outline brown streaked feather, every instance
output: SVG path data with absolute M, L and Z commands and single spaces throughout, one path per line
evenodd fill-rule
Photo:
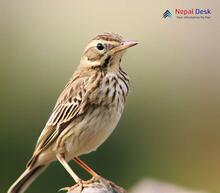
M 88 78 L 87 76 L 82 76 L 82 72 L 79 78 L 76 74 L 68 83 L 59 97 L 50 117 L 37 142 L 33 156 L 29 162 L 27 166 L 33 165 L 39 153 L 47 148 L 53 143 L 68 124 L 72 120 L 85 112 L 88 101 L 89 103 L 88 97 L 98 85 L 97 79 L 100 80 L 100 76 L 94 75 Z M 89 82 L 90 86 L 89 89 L 86 87 Z M 78 78 L 75 78 L 76 75 Z

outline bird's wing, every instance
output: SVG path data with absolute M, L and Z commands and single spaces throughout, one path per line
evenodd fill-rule
M 82 78 L 78 77 L 78 78 L 73 79 L 68 83 L 59 97 L 50 117 L 37 142 L 34 153 L 32 159 L 38 155 L 41 151 L 45 149 L 53 143 L 64 129 L 65 129 L 69 122 L 83 113 L 84 113 L 86 106 L 87 102 L 88 101 L 84 99 L 88 96 L 88 94 L 85 88 L 85 87 L 88 81 L 88 78 Z M 32 161 L 30 159 L 29 166 Z

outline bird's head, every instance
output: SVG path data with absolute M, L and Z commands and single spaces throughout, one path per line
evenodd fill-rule
M 105 69 L 103 70 L 110 69 L 119 68 L 121 58 L 126 50 L 131 47 L 137 45 L 137 41 L 123 40 L 123 38 L 117 34 L 113 33 L 104 33 L 100 35 L 98 35 L 89 42 L 85 49 L 81 59 L 80 66 L 82 67 L 94 69 Z

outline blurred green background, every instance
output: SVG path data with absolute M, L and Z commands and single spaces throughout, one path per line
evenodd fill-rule
M 0 148 L 1 152 L 0 167 L 0 192 L 5 192 L 14 180 L 20 175 L 32 153 L 36 141 L 49 116 L 57 97 L 79 62 L 82 51 L 89 40 L 97 34 L 107 31 L 117 32 L 126 38 L 138 40 L 140 43 L 137 47 L 130 49 L 124 58 L 122 64 L 130 76 L 132 88 L 122 119 L 111 137 L 95 152 L 81 158 L 102 175 L 116 182 L 124 187 L 129 188 L 144 177 L 150 177 L 182 185 L 194 189 L 203 189 L 215 193 L 220 192 L 220 88 L 219 63 L 220 47 L 219 36 L 220 32 L 219 13 L 220 1 L 150 1 L 138 0 L 134 1 L 64 0 L 43 0 L 35 1 L 21 0 L 1 1 L 0 7 L 0 51 L 1 55 L 0 76 L 1 107 L 0 114 L 1 119 Z M 61 187 L 72 185 L 73 181 L 59 163 L 53 163 L 36 181 L 27 192 L 31 193 L 46 192 L 55 192 Z M 188 9 L 197 8 L 211 8 L 213 18 L 204 20 L 200 19 L 191 19 L 179 20 L 175 18 L 169 19 L 162 19 L 163 12 L 167 9 L 172 10 L 176 8 Z M 90 177 L 75 164 L 71 163 L 72 168 L 82 177 L 86 179 Z

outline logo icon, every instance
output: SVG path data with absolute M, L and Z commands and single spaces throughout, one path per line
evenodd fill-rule
M 167 9 L 164 13 L 162 18 L 165 18 L 163 19 L 167 18 L 171 18 L 172 17 L 172 13 L 168 10 Z

